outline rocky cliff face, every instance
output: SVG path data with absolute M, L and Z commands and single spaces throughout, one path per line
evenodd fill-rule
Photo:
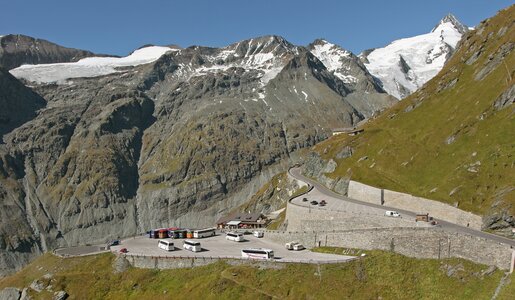
M 45 106 L 46 102 L 43 98 L 25 86 L 5 70 L 0 68 L 0 141 L 2 144 L 2 136 L 35 117 L 37 110 Z
M 344 82 L 306 48 L 295 46 L 276 36 L 267 36 L 241 42 L 221 48 L 192 47 L 168 52 L 152 63 L 135 66 L 116 67 L 114 73 L 98 77 L 73 79 L 59 84 L 30 82 L 39 100 L 33 100 L 26 118 L 13 128 L 5 131 L 0 168 L 0 200 L 7 215 L 0 223 L 1 258 L 0 273 L 5 273 L 21 265 L 33 255 L 60 246 L 99 242 L 120 236 L 129 236 L 156 227 L 173 225 L 195 227 L 212 225 L 217 218 L 245 201 L 276 174 L 285 170 L 289 162 L 297 157 L 297 150 L 313 145 L 331 134 L 331 128 L 351 126 L 378 110 L 388 107 L 394 101 L 381 90 L 373 87 L 361 92 L 359 85 Z M 27 97 L 8 92 L 19 101 L 27 101 Z M 17 234 L 12 234 L 11 228 L 16 228 Z
M 5 36 L 0 36 L 0 67 L 10 70 L 25 64 L 38 64 L 49 63 L 74 62 L 86 57 L 95 56 L 95 54 L 91 52 L 83 50 L 68 48 L 52 43 L 48 41 L 18 34 L 10 34 Z

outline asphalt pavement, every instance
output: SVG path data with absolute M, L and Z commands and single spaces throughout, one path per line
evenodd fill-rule
M 122 240 L 120 245 L 110 247 L 112 252 L 118 252 L 123 248 L 127 249 L 127 255 L 165 257 L 201 257 L 224 258 L 241 258 L 241 250 L 247 248 L 262 248 L 274 250 L 275 260 L 281 262 L 318 263 L 336 263 L 348 261 L 357 258 L 352 256 L 313 252 L 307 249 L 299 251 L 293 251 L 287 250 L 283 244 L 279 244 L 266 238 L 266 232 L 264 238 L 257 238 L 252 235 L 245 235 L 245 241 L 237 242 L 226 240 L 225 234 L 218 234 L 216 236 L 199 239 L 193 239 L 201 243 L 202 251 L 198 252 L 194 252 L 183 249 L 183 239 L 174 239 L 174 251 L 168 251 L 158 248 L 158 239 L 153 239 L 143 236 Z

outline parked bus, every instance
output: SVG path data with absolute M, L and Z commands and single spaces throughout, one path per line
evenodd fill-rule
M 242 249 L 241 252 L 243 258 L 254 259 L 272 259 L 274 258 L 274 254 L 273 250 L 269 249 L 259 248 L 249 248 L 247 249 Z
M 245 240 L 243 235 L 242 233 L 234 232 L 228 232 L 226 235 L 226 239 L 229 240 L 237 242 L 240 242 Z
M 200 242 L 189 240 L 184 240 L 183 243 L 183 247 L 186 251 L 187 250 L 194 252 L 199 252 L 202 250 Z
M 193 231 L 193 238 L 203 238 L 208 237 L 215 236 L 215 228 L 209 228 L 205 229 L 197 230 Z
M 167 251 L 171 251 L 175 250 L 174 244 L 172 240 L 168 239 L 162 239 L 158 241 L 158 247 L 162 249 Z

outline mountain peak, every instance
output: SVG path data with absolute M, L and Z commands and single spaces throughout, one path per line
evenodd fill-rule
M 441 25 L 449 23 L 461 34 L 463 34 L 467 32 L 468 31 L 468 27 L 462 24 L 452 13 L 448 13 L 445 17 L 443 17 L 440 21 L 431 31 L 431 32 L 435 32 Z

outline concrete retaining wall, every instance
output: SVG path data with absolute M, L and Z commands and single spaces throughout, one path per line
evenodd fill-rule
M 348 189 L 348 197 L 362 201 L 377 204 L 382 204 L 386 206 L 416 212 L 427 213 L 435 218 L 464 226 L 469 226 L 472 228 L 480 230 L 482 225 L 482 220 L 480 216 L 459 209 L 444 203 L 428 199 L 413 196 L 409 194 L 401 193 L 384 189 L 384 190 L 354 181 L 350 181 Z
M 420 258 L 431 258 L 436 259 L 452 257 L 463 258 L 478 263 L 489 265 L 494 265 L 505 270 L 510 268 L 512 250 L 509 245 L 489 241 L 485 239 L 464 234 L 447 232 L 441 229 L 427 228 L 380 228 L 376 229 L 362 229 L 342 231 L 334 231 L 316 232 L 312 231 L 298 232 L 265 231 L 265 237 L 281 244 L 293 241 L 299 241 L 309 248 L 317 246 L 331 246 L 372 250 L 376 249 L 391 251 L 411 257 Z

